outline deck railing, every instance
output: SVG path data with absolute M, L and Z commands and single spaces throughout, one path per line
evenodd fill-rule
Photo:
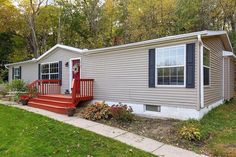
M 91 98 L 92 100 L 93 96 L 93 87 L 94 79 L 80 79 L 80 81 L 73 80 L 72 85 L 72 97 L 73 103 L 75 103 L 79 100 L 84 100 L 82 99 Z M 79 83 L 80 85 L 77 84 Z
M 37 80 L 35 81 L 30 84 L 29 83 L 29 88 L 31 89 L 35 89 L 36 91 L 39 95 L 54 94 L 60 94 L 61 92 L 61 80 Z

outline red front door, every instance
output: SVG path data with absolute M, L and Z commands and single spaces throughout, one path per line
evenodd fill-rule
M 76 88 L 79 89 L 80 89 L 80 59 L 74 59 L 76 60 L 72 60 L 72 80 L 73 78 L 75 82 L 74 83 L 76 84 Z M 80 90 L 77 90 L 77 94 L 80 94 Z

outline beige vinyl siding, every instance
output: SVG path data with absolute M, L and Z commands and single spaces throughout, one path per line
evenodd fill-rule
M 235 63 L 235 58 L 231 57 L 230 60 L 230 98 L 234 97 L 234 86 L 235 72 L 234 74 L 235 69 L 235 65 L 234 61 Z
M 62 95 L 65 91 L 65 90 L 69 90 L 69 65 L 67 68 L 65 65 L 67 61 L 69 63 L 71 58 L 78 58 L 82 56 L 78 53 L 63 49 L 59 48 L 57 48 L 47 56 L 36 63 L 27 63 L 18 65 L 14 65 L 14 67 L 18 67 L 21 66 L 21 72 L 22 70 L 21 78 L 28 83 L 30 83 L 36 80 L 38 80 L 38 64 L 53 62 L 62 61 L 62 81 L 61 91 Z M 9 81 L 13 80 L 12 79 L 12 66 L 10 66 L 9 69 Z
M 234 91 L 235 83 L 234 85 L 235 81 L 234 83 L 235 75 L 235 67 L 234 58 L 232 57 L 224 57 L 224 99 L 227 99 L 228 100 L 232 98 L 233 96 L 234 98 Z
M 78 53 L 63 49 L 59 48 L 57 48 L 47 56 L 39 61 L 37 64 L 40 63 L 40 64 L 45 63 L 51 62 L 62 61 L 62 81 L 61 92 L 62 94 L 65 93 L 66 90 L 69 90 L 69 66 L 67 67 L 65 66 L 66 62 L 70 63 L 69 62 L 71 58 L 78 58 L 82 56 Z M 38 73 L 37 76 L 38 78 Z
M 230 76 L 229 74 L 230 80 L 230 98 L 234 97 L 234 88 L 235 86 L 234 81 L 235 75 L 234 77 L 235 72 L 234 74 L 235 68 L 234 60 L 235 60 L 232 56 L 230 59 Z
M 196 38 L 195 40 L 173 42 L 164 45 L 164 44 L 153 45 L 148 47 L 144 47 L 108 52 L 89 54 L 84 54 L 82 61 L 82 78 L 91 78 L 95 79 L 94 90 L 94 100 L 103 100 L 117 102 L 121 102 L 143 104 L 159 105 L 175 107 L 181 107 L 192 108 L 197 109 L 199 104 L 199 92 L 198 94 L 199 89 L 198 82 L 199 80 L 197 76 L 198 70 L 198 63 L 199 57 L 198 44 L 196 44 L 196 63 L 195 88 L 175 87 L 164 87 L 148 88 L 148 50 L 151 48 L 155 48 L 165 46 L 171 46 L 179 44 L 183 44 L 197 42 Z
M 223 57 L 222 55 L 224 48 L 222 41 L 218 38 L 214 37 L 216 38 L 209 38 L 203 39 L 204 45 L 206 45 L 210 50 L 210 86 L 205 86 L 204 89 L 204 105 L 207 106 L 220 100 L 223 98 L 222 83 L 223 75 L 222 77 L 223 69 Z
M 37 79 L 38 79 L 38 69 L 35 63 L 26 63 L 28 64 L 23 64 L 11 66 L 9 68 L 9 81 L 13 80 L 12 79 L 12 67 L 17 68 L 20 66 L 21 66 L 21 79 L 23 79 L 26 83 L 30 83 Z
M 229 62 L 230 58 L 231 57 L 224 57 L 224 99 L 230 99 L 230 94 L 229 90 L 230 92 L 229 88 L 230 84 L 229 77 L 228 78 L 229 74 L 229 68 L 230 60 Z
M 38 79 L 38 67 L 35 63 L 33 64 L 28 64 L 30 63 L 21 65 L 21 79 L 25 80 L 27 83 L 30 83 Z
M 8 80 L 9 82 L 12 81 L 12 66 L 10 66 L 8 70 Z

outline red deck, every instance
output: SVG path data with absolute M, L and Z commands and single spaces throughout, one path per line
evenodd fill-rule
M 32 88 L 36 88 L 38 92 L 38 96 L 30 100 L 28 103 L 29 106 L 47 110 L 58 113 L 64 114 L 68 114 L 68 110 L 73 109 L 75 109 L 79 102 L 84 101 L 92 100 L 93 98 L 93 80 L 91 79 L 81 79 L 80 85 L 80 89 L 77 89 L 73 88 L 71 96 L 69 93 L 68 95 L 62 94 L 56 94 L 60 92 L 60 81 L 58 80 L 45 80 L 38 80 L 33 82 L 30 86 Z M 76 93 L 80 93 L 81 94 L 76 94 Z M 77 86 L 72 86 L 75 87 Z

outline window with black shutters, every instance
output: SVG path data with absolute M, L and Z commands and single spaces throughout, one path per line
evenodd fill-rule
M 13 79 L 20 79 L 20 68 L 14 68 L 13 75 Z
M 59 62 L 55 62 L 51 63 L 45 63 L 41 64 L 41 77 L 43 80 L 47 79 L 51 80 L 54 79 L 59 79 Z
M 156 49 L 156 73 L 157 75 L 156 80 L 157 86 L 162 85 L 176 86 L 177 85 L 183 86 L 185 83 L 185 61 L 186 45 L 176 45 L 178 46 L 174 46 L 159 48 Z
M 204 85 L 210 85 L 210 50 L 205 47 L 203 49 L 203 63 L 204 75 L 203 73 L 204 77 Z

